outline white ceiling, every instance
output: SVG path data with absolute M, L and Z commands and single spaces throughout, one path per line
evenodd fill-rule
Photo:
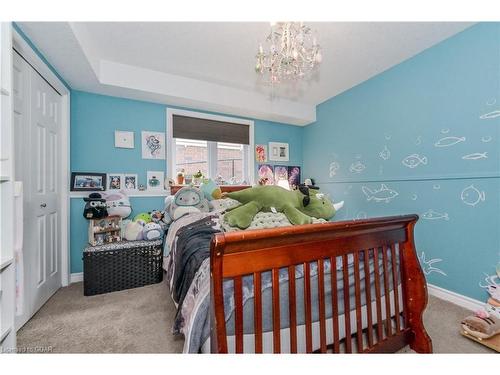
M 269 23 L 185 22 L 121 22 L 68 23 L 60 22 L 20 22 L 19 26 L 74 89 L 215 111 L 301 125 L 314 122 L 316 105 L 388 69 L 470 26 L 472 23 L 369 23 L 309 23 L 316 32 L 323 51 L 323 61 L 316 73 L 309 79 L 294 85 L 286 84 L 271 92 L 270 88 L 261 82 L 254 70 L 255 54 L 260 41 L 264 40 L 269 30 Z

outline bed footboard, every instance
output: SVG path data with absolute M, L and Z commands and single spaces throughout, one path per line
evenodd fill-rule
M 215 353 L 242 352 L 262 353 L 267 346 L 273 352 L 369 353 L 394 352 L 408 345 L 418 353 L 432 353 L 432 343 L 423 325 L 422 316 L 427 303 L 426 282 L 416 254 L 413 231 L 418 218 L 417 214 L 371 219 L 216 234 L 211 242 L 211 351 Z M 235 345 L 228 349 L 228 335 L 224 304 L 224 282 L 232 279 L 234 306 L 231 341 Z M 253 289 L 252 317 L 246 316 L 243 301 L 243 279 L 247 282 L 251 277 Z M 270 279 L 271 307 L 264 305 L 262 282 L 265 272 Z M 264 327 L 264 314 L 269 314 L 267 321 L 272 323 L 269 328 Z M 286 288 L 287 301 L 283 301 L 283 288 Z M 301 271 L 299 288 L 299 279 L 296 275 L 297 267 Z M 263 341 L 272 336 L 272 344 Z M 284 311 L 288 323 L 283 324 Z

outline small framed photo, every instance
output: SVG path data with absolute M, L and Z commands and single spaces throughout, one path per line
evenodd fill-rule
M 147 190 L 152 191 L 163 191 L 164 189 L 164 172 L 162 171 L 147 171 Z
M 106 173 L 76 172 L 71 172 L 71 182 L 70 191 L 104 191 L 106 187 Z
M 257 162 L 259 163 L 263 163 L 267 162 L 267 145 L 265 145 L 259 144 L 255 146 L 255 157 Z
M 107 176 L 107 190 L 119 190 L 123 188 L 124 186 L 124 175 L 119 173 L 108 173 Z
M 116 130 L 115 133 L 115 147 L 118 148 L 126 148 L 133 149 L 134 147 L 134 132 L 128 131 L 122 131 Z
M 138 175 L 136 174 L 125 174 L 124 177 L 124 189 L 127 191 L 137 191 L 138 189 Z
M 270 161 L 289 161 L 289 144 L 285 143 L 269 142 L 269 157 L 268 157 Z

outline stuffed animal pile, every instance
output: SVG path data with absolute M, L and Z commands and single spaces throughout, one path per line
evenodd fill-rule
M 500 262 L 496 268 L 496 275 L 488 276 L 485 279 L 487 283 L 486 285 L 479 285 L 486 290 L 490 296 L 485 305 L 483 310 L 476 311 L 474 315 L 466 318 L 460 323 L 465 333 L 481 340 L 493 337 L 500 333 Z
M 298 190 L 288 190 L 278 186 L 267 185 L 265 186 L 258 186 L 242 190 L 224 194 L 224 197 L 232 198 L 238 201 L 242 204 L 225 214 L 224 219 L 230 226 L 245 229 L 249 227 L 254 217 L 259 211 L 268 212 L 282 212 L 293 225 L 311 224 L 313 218 L 330 220 L 335 214 L 337 209 L 342 207 L 343 201 L 337 207 L 324 194 L 320 193 L 318 189 L 312 189 L 305 185 L 301 185 Z

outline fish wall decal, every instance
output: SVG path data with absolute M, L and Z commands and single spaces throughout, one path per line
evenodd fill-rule
M 488 152 L 484 152 L 482 153 L 473 153 L 466 155 L 462 156 L 462 159 L 467 160 L 475 160 L 484 159 L 488 158 L 487 153 Z
M 481 191 L 477 189 L 474 185 L 470 185 L 463 190 L 461 194 L 461 200 L 466 204 L 474 207 L 475 206 L 482 201 L 485 201 L 486 196 L 484 191 Z
M 436 263 L 442 262 L 442 259 L 438 258 L 431 259 L 427 260 L 424 252 L 423 251 L 419 257 L 418 257 L 421 263 L 422 267 L 422 269 L 425 275 L 429 275 L 430 273 L 435 272 L 440 274 L 444 276 L 447 276 L 447 274 L 439 268 L 432 265 Z
M 426 156 L 421 157 L 420 155 L 416 154 L 411 154 L 402 160 L 402 164 L 409 168 L 415 168 L 419 166 L 420 165 L 427 165 L 428 160 Z
M 362 186 L 361 189 L 367 198 L 367 201 L 383 202 L 388 203 L 394 198 L 400 194 L 396 191 L 387 187 L 385 184 L 381 184 L 380 188 L 376 190 L 372 190 L 366 186 Z
M 386 147 L 388 146 L 386 144 L 383 149 L 379 154 L 380 158 L 382 158 L 384 160 L 388 160 L 390 158 L 391 154 L 390 150 Z
M 478 118 L 482 119 L 492 119 L 500 116 L 500 110 L 496 110 L 482 115 Z
M 349 169 L 351 173 L 360 173 L 364 171 L 366 167 L 361 161 L 357 161 L 353 163 L 352 163 Z
M 437 220 L 442 219 L 447 221 L 449 220 L 449 216 L 448 213 L 441 213 L 436 211 L 432 209 L 429 209 L 429 210 L 425 212 L 420 216 L 424 219 L 429 220 Z
M 467 139 L 464 137 L 460 137 L 448 136 L 450 137 L 445 137 L 438 140 L 434 145 L 436 147 L 447 147 L 455 145 L 461 142 L 463 142 Z
M 334 161 L 330 163 L 329 170 L 330 173 L 329 174 L 330 177 L 334 177 L 336 174 L 337 170 L 341 169 L 339 163 Z

